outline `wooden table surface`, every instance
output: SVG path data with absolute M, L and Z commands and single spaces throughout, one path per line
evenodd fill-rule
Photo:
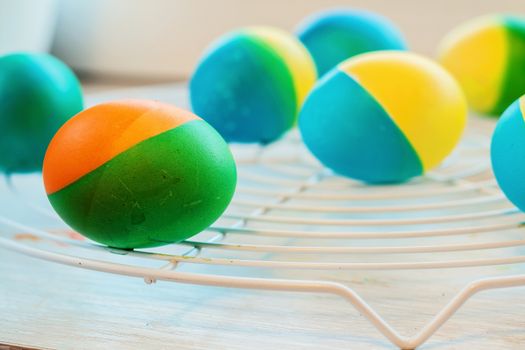
M 392 345 L 346 301 L 336 296 L 308 293 L 276 292 L 199 286 L 165 282 L 148 285 L 140 279 L 74 268 L 31 258 L 0 248 L 0 345 L 0 349 L 23 347 L 42 349 L 304 349 L 394 349 Z M 467 283 L 479 278 L 524 273 L 523 265 L 460 269 L 399 271 L 307 271 L 299 270 L 243 271 L 209 266 L 188 266 L 184 264 L 181 269 L 198 273 L 253 274 L 260 276 L 282 278 L 302 278 L 337 281 L 354 289 L 403 335 L 413 335 L 423 326 Z M 516 288 L 483 292 L 472 299 L 420 349 L 525 349 L 525 288 Z M 182 105 L 186 104 L 185 90 L 179 86 L 106 93 L 91 97 L 89 103 L 125 96 L 153 97 Z M 31 226 L 51 228 L 52 223 L 47 219 L 16 206 L 3 183 L 0 187 L 0 211 L 9 213 Z M 29 191 L 39 186 L 37 175 L 25 180 Z M 524 232 L 520 229 L 505 233 L 510 238 L 521 238 Z M 435 238 L 427 242 L 440 243 L 453 238 Z M 445 253 L 443 257 L 461 257 L 463 253 Z M 484 252 L 464 253 L 471 257 L 484 256 Z M 521 248 L 513 248 L 512 254 L 522 254 Z M 497 234 L 491 236 L 485 240 L 498 239 Z M 7 231 L 0 225 L 0 235 Z M 467 236 L 456 239 L 468 240 L 473 238 Z M 319 259 L 307 256 L 303 259 Z

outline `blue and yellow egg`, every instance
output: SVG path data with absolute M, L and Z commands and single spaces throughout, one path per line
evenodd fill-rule
M 467 105 L 460 87 L 451 75 L 433 61 L 412 53 L 397 51 L 385 51 L 364 54 L 345 61 L 322 78 L 315 86 L 305 102 L 299 118 L 299 127 L 305 144 L 322 163 L 342 175 L 369 183 L 383 183 L 402 182 L 437 166 L 456 146 L 465 127 L 467 114 Z
M 43 176 L 46 192 L 53 207 L 63 220 L 80 233 L 95 241 L 109 246 L 128 249 L 142 247 L 152 247 L 181 241 L 201 231 L 214 222 L 223 212 L 232 198 L 236 183 L 236 167 L 228 145 L 210 125 L 193 114 L 173 106 L 150 100 L 125 100 L 100 104 L 79 113 L 63 125 L 53 138 L 46 152 L 43 168 Z
M 333 10 L 320 13 L 306 20 L 297 33 L 300 39 L 310 52 L 316 64 L 319 75 L 322 75 L 343 61 L 356 55 L 372 51 L 385 50 L 406 50 L 406 44 L 402 34 L 390 21 L 383 17 L 371 12 L 359 10 Z
M 525 211 L 525 123 L 525 96 L 515 101 L 503 114 L 497 124 L 492 137 L 491 148 L 491 158 L 493 171 L 500 187 L 510 201 L 523 211 Z
M 193 111 L 216 128 L 228 142 L 242 142 L 268 143 L 279 138 L 296 123 L 297 116 L 304 99 L 317 78 L 315 67 L 310 55 L 301 43 L 290 34 L 275 28 L 263 27 L 253 27 L 228 34 L 212 46 L 199 64 L 190 82 L 190 94 Z
M 498 116 L 515 100 L 525 93 L 525 18 L 501 15 L 493 15 L 472 20 L 454 30 L 444 39 L 440 52 L 440 61 L 457 79 L 462 87 L 472 108 L 479 113 Z

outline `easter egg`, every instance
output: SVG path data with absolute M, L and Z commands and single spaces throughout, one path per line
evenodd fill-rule
M 341 62 L 358 54 L 381 50 L 406 50 L 405 41 L 400 31 L 387 19 L 369 11 L 349 10 L 336 10 L 319 13 L 309 18 L 300 26 L 297 35 L 310 52 L 315 62 L 319 75 L 323 75 Z
M 525 93 L 525 18 L 501 15 L 484 17 L 470 21 L 454 30 L 444 39 L 440 51 L 440 61 L 456 78 L 462 87 L 473 110 L 483 114 L 499 116 L 512 102 Z
M 128 249 L 143 247 L 152 247 L 181 241 L 205 229 L 221 215 L 231 200 L 236 184 L 236 167 L 227 144 L 210 125 L 190 112 L 160 102 L 145 100 L 125 100 L 99 104 L 76 115 L 63 125 L 53 138 L 46 153 L 43 168 L 43 178 L 47 195 L 54 209 L 68 225 L 90 239 L 112 247 Z
M 428 59 L 412 53 L 397 51 L 385 51 L 364 54 L 345 61 L 324 76 L 315 86 L 305 102 L 299 118 L 299 127 L 306 146 L 324 165 L 342 175 L 369 183 L 386 183 L 401 182 L 423 173 L 439 164 L 455 147 L 465 126 L 467 109 L 465 99 L 456 81 L 440 66 Z
M 492 137 L 491 148 L 491 158 L 493 171 L 500 187 L 509 200 L 515 205 L 523 211 L 525 211 L 525 123 L 524 119 L 525 115 L 525 97 L 522 97 L 511 104 L 503 114 L 497 124 Z
M 72 71 L 64 63 L 49 55 L 41 54 L 17 53 L 1 56 L 0 60 L 0 170 L 6 173 L 40 171 L 46 148 L 50 140 L 61 125 L 83 108 L 82 94 L 79 82 Z
M 199 64 L 190 81 L 190 94 L 193 111 L 213 126 L 228 142 L 260 143 L 266 144 L 279 138 L 296 123 L 297 115 L 303 101 L 316 79 L 315 66 L 308 52 L 296 38 L 282 30 L 266 27 L 254 27 L 228 34 L 212 46 Z

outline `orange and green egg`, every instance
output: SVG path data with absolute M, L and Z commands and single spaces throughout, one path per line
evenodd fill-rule
M 160 102 L 145 100 L 128 100 L 101 104 L 81 112 L 64 124 L 51 141 L 44 160 L 43 175 L 47 195 L 53 207 L 67 224 L 90 239 L 109 246 L 126 249 L 157 246 L 180 241 L 200 232 L 214 222 L 223 212 L 232 198 L 236 182 L 236 167 L 228 146 L 217 132 L 208 124 L 190 112 Z

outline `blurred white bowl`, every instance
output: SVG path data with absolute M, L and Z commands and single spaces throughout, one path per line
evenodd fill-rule
M 308 15 L 319 10 L 334 7 L 348 6 L 376 11 L 391 19 L 405 34 L 410 47 L 420 52 L 432 55 L 440 39 L 450 28 L 471 17 L 493 11 L 525 12 L 525 3 L 517 0 L 451 0 L 429 1 L 400 0 L 182 0 L 61 0 L 54 51 L 57 55 L 78 70 L 108 76 L 144 77 L 150 79 L 168 79 L 188 77 L 192 72 L 199 57 L 209 43 L 225 32 L 241 26 L 266 24 L 292 30 Z
M 0 0 L 0 55 L 16 51 L 45 52 L 49 50 L 52 41 L 55 25 L 57 4 L 57 0 Z

